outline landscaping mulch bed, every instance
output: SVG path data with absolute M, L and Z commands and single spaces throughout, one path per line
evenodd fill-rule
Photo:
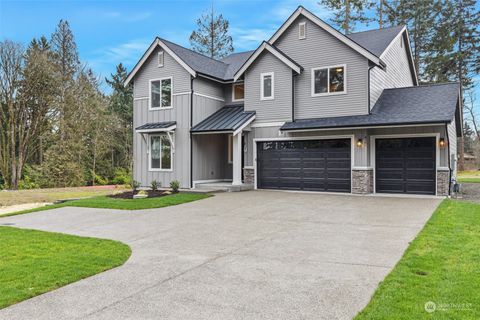
M 132 199 L 134 195 L 139 193 L 139 191 L 129 191 L 125 192 L 109 195 L 107 196 L 111 198 L 122 199 Z M 147 198 L 160 197 L 165 196 L 171 194 L 171 192 L 163 190 L 151 191 L 153 190 L 146 190 L 143 192 L 147 193 Z

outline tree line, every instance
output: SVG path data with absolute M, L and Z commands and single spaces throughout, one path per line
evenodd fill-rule
M 67 21 L 61 20 L 49 39 L 44 36 L 32 40 L 25 48 L 22 44 L 7 40 L 0 42 L 0 187 L 13 189 L 22 188 L 57 187 L 103 184 L 109 182 L 128 183 L 132 160 L 132 89 L 122 87 L 127 74 L 126 69 L 120 64 L 115 72 L 107 82 L 112 88 L 112 93 L 107 96 L 101 92 L 101 81 L 92 70 L 80 61 L 74 36 Z

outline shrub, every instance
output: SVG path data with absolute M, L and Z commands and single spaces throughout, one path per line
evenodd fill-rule
M 112 180 L 112 183 L 118 185 L 130 185 L 131 183 L 131 176 L 129 172 L 124 168 L 116 168 L 114 174 L 114 176 Z
M 170 188 L 171 188 L 173 193 L 177 193 L 179 189 L 180 185 L 180 182 L 178 180 L 174 180 L 170 182 Z
M 161 184 L 156 180 L 153 180 L 151 183 L 151 188 L 153 191 L 157 191 L 160 186 L 161 188 Z
M 138 181 L 134 180 L 132 180 L 130 184 L 131 188 L 132 186 L 133 191 L 135 191 L 140 187 L 140 183 Z
M 99 175 L 96 174 L 92 172 L 92 173 L 94 184 L 99 185 L 106 185 L 108 184 L 108 180 Z
M 19 181 L 18 188 L 19 189 L 23 190 L 28 189 L 33 189 L 40 188 L 42 183 L 43 178 L 40 171 L 37 168 L 33 166 L 25 165 L 23 172 L 23 178 Z
M 28 176 L 24 176 L 24 179 L 20 180 L 18 184 L 18 188 L 19 190 L 34 189 L 38 189 L 40 186 L 38 184 L 31 180 L 32 179 Z

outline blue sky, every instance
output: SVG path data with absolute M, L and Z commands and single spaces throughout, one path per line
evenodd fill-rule
M 293 0 L 244 0 L 240 1 L 228 0 L 189 0 L 171 1 L 159 0 L 0 0 L 0 40 L 8 39 L 27 44 L 34 38 L 43 35 L 49 37 L 60 19 L 68 20 L 74 33 L 81 59 L 85 63 L 103 78 L 115 71 L 115 66 L 121 62 L 130 70 L 157 35 L 182 45 L 189 47 L 189 34 L 196 28 L 195 20 L 212 5 L 230 21 L 230 32 L 233 38 L 235 50 L 240 51 L 255 49 L 261 41 L 268 39 L 273 33 L 300 4 L 326 21 L 331 17 L 331 12 L 319 6 L 316 0 L 297 1 Z M 477 107 L 480 103 L 480 85 L 477 85 Z M 376 28 L 375 23 L 362 29 Z M 109 89 L 104 85 L 105 91 Z

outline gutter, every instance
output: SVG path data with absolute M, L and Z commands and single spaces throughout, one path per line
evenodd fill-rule
M 295 75 L 293 69 L 292 71 L 292 109 L 292 113 L 291 118 L 292 116 L 292 122 L 296 121 L 295 120 Z
M 448 194 L 449 196 L 451 192 L 452 174 L 451 166 L 450 145 L 450 140 L 448 132 L 448 123 L 445 123 L 445 131 L 447 140 L 448 152 L 448 156 L 447 154 L 448 159 L 449 177 L 448 190 Z
M 284 129 L 280 128 L 281 131 L 301 131 L 324 130 L 331 130 L 354 129 L 378 128 L 400 127 L 415 126 L 429 126 L 434 125 L 449 124 L 445 121 L 438 121 L 436 122 L 408 122 L 404 123 L 382 124 L 383 123 L 375 124 L 363 124 L 347 126 L 336 126 L 314 127 L 288 128 Z
M 193 137 L 191 131 L 190 134 L 190 188 L 193 188 Z M 193 99 L 194 93 L 193 84 L 194 78 L 192 75 L 190 81 L 191 86 L 190 103 L 190 131 L 193 127 Z

